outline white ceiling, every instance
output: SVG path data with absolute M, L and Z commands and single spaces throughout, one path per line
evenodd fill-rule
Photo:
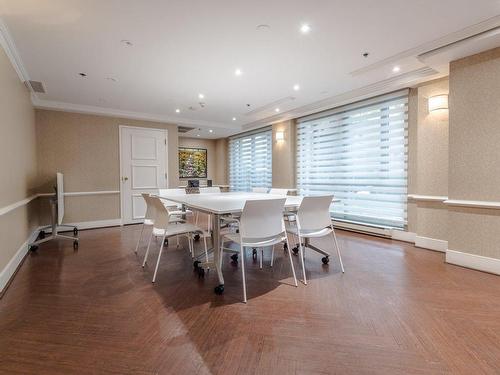
M 189 133 L 215 138 L 274 121 L 322 109 L 353 98 L 399 88 L 446 74 L 445 68 L 429 66 L 418 55 L 471 35 L 500 25 L 500 0 L 426 0 L 412 1 L 390 0 L 272 0 L 217 0 L 213 1 L 167 0 L 0 0 L 0 16 L 7 27 L 11 43 L 28 79 L 44 82 L 47 93 L 35 95 L 34 102 L 38 107 L 120 115 L 172 122 L 203 129 Z M 298 30 L 304 22 L 312 27 L 306 36 Z M 205 108 L 200 107 L 198 93 L 204 93 Z M 258 31 L 256 25 L 269 24 L 268 31 Z M 239 78 L 234 75 L 236 67 L 244 72 Z M 128 48 L 121 40 L 130 40 L 134 45 Z M 402 67 L 399 73 L 391 72 L 394 65 Z M 300 92 L 292 90 L 295 83 L 301 84 Z M 79 71 L 88 74 L 86 78 L 79 77 Z M 362 52 L 370 52 L 368 59 L 362 56 Z M 280 107 L 279 115 L 273 110 Z

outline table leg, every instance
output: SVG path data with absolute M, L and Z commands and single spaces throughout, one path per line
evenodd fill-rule
M 219 281 L 219 285 L 214 288 L 214 292 L 217 294 L 222 294 L 224 290 L 224 280 L 220 264 L 220 260 L 222 256 L 220 242 L 221 244 L 220 231 L 220 215 L 214 213 L 213 218 L 213 223 L 212 228 L 214 252 L 214 258 L 215 268 L 216 268 Z

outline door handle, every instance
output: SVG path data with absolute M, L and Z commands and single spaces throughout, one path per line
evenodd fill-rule
M 122 182 L 124 182 L 128 180 L 128 177 L 124 176 L 123 178 L 122 176 Z

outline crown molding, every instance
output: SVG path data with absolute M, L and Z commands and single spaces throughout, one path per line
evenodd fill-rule
M 0 17 L 0 44 L 8 57 L 17 74 L 19 78 L 22 82 L 29 81 L 29 76 L 23 64 L 12 37 L 7 26 L 4 21 Z
M 56 101 L 44 100 L 40 99 L 37 95 L 32 95 L 32 103 L 35 108 L 41 109 L 77 113 L 121 118 L 139 120 L 167 123 L 186 126 L 192 126 L 204 128 L 221 129 L 239 131 L 240 129 L 228 124 L 211 122 L 212 121 L 195 120 L 149 113 L 129 111 L 102 107 L 76 104 Z

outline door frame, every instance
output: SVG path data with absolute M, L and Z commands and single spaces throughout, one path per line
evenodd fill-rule
M 122 129 L 150 130 L 159 131 L 164 133 L 166 145 L 165 162 L 166 183 L 166 187 L 169 188 L 169 178 L 170 176 L 168 170 L 169 165 L 168 162 L 168 158 L 169 148 L 168 129 L 164 128 L 141 127 L 137 126 L 119 125 L 119 180 L 120 202 L 120 217 L 121 225 L 129 224 L 131 223 L 124 223 L 123 210 L 123 199 L 122 168 L 123 164 L 122 145 Z

